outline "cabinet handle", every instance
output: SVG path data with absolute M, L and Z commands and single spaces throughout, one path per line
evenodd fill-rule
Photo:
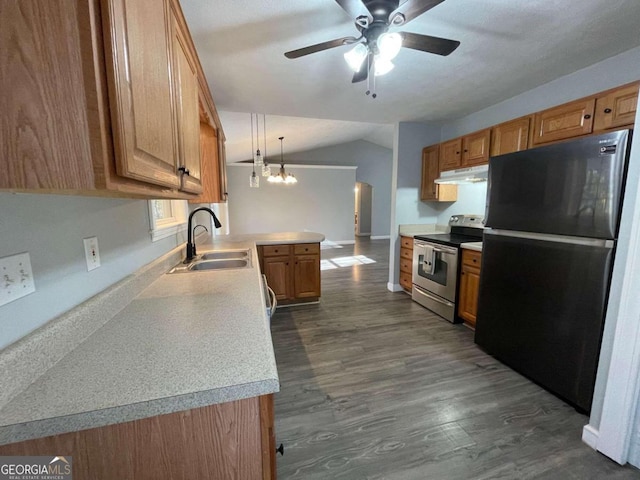
M 460 151 L 457 151 L 456 154 L 460 154 Z
M 585 116 L 584 114 L 584 119 L 590 119 L 591 117 L 591 115 L 590 114 L 586 114 Z
M 605 108 L 604 111 L 605 114 L 608 114 L 612 112 L 611 108 Z
M 466 148 L 464 151 L 465 153 L 469 151 L 467 150 Z
M 276 448 L 276 453 L 280 453 L 282 457 L 284 454 L 284 447 L 282 442 L 278 448 Z
M 180 166 L 178 169 L 179 172 L 184 175 L 190 176 L 190 171 L 184 166 Z
M 473 262 L 476 263 L 477 261 L 477 259 L 473 259 Z
M 465 275 L 465 272 L 461 272 L 461 275 Z

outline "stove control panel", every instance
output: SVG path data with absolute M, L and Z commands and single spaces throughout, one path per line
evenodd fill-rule
M 449 224 L 451 226 L 482 228 L 484 227 L 484 218 L 482 215 L 464 214 L 454 215 L 450 217 Z

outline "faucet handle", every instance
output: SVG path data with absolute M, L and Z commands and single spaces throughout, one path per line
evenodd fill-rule
M 178 171 L 184 175 L 190 176 L 190 172 L 188 168 L 185 168 L 187 167 L 183 165 L 178 168 Z

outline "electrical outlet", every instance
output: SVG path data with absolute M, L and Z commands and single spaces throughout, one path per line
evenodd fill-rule
M 86 262 L 88 271 L 91 271 L 101 266 L 97 237 L 90 237 L 83 239 L 84 245 Z
M 36 291 L 29 255 L 28 253 L 22 253 L 16 255 L 0 258 L 0 306 L 6 304 Z

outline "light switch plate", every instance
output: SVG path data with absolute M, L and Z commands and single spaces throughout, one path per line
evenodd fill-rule
M 30 255 L 26 252 L 19 254 L 0 258 L 0 306 L 6 304 L 36 291 L 30 260 Z
M 101 266 L 97 237 L 90 237 L 83 239 L 84 245 L 86 262 L 88 271 L 91 271 Z

